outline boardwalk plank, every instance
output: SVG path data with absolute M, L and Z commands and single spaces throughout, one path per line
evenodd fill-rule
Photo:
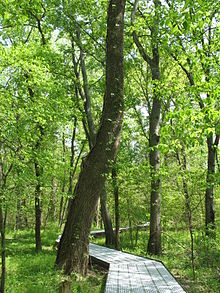
M 105 262 L 109 264 L 109 270 L 106 285 L 105 293 L 145 293 L 147 292 L 152 293 L 183 293 L 185 292 L 175 279 L 169 272 L 162 263 L 157 261 L 111 249 L 101 246 L 90 243 L 90 256 Z

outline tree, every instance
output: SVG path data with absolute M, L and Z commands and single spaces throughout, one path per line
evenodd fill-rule
M 150 67 L 151 71 L 153 86 L 153 102 L 152 107 L 150 112 L 149 123 L 149 145 L 150 151 L 149 160 L 151 168 L 151 198 L 150 202 L 151 206 L 150 217 L 150 237 L 148 243 L 148 249 L 147 249 L 150 254 L 160 254 L 161 252 L 161 205 L 161 180 L 159 175 L 160 163 L 160 154 L 158 146 L 159 146 L 160 138 L 159 134 L 160 126 L 161 107 L 162 103 L 160 92 L 160 78 L 159 43 L 159 29 L 160 7 L 161 5 L 159 0 L 153 1 L 154 5 L 154 10 L 152 18 L 149 26 L 151 51 L 152 57 L 148 55 L 147 51 L 146 51 L 141 43 L 137 34 L 136 30 L 134 28 L 133 34 L 133 38 L 136 45 L 140 54 Z M 136 0 L 134 6 L 132 14 L 132 22 L 134 22 L 136 12 L 138 8 L 138 0 Z
M 77 64 L 75 56 L 73 56 L 74 68 L 75 74 L 77 81 L 76 88 L 76 92 L 80 92 L 79 93 L 81 97 L 84 102 L 84 109 L 87 123 L 88 127 L 86 128 L 85 122 L 83 122 L 86 135 L 90 146 L 90 151 L 94 147 L 96 139 L 96 135 L 95 125 L 92 112 L 92 103 L 87 74 L 85 59 L 85 54 L 82 48 L 83 48 L 79 28 L 77 27 L 76 37 L 77 35 L 77 41 L 79 45 L 80 57 L 80 68 L 82 73 L 83 81 L 83 91 L 80 85 L 79 73 L 77 71 Z M 103 189 L 100 196 L 101 210 L 101 214 L 104 224 L 106 241 L 106 245 L 114 244 L 114 235 L 110 213 L 107 206 L 107 195 L 105 185 Z M 99 207 L 98 205 L 97 212 L 98 212 Z
M 106 64 L 106 92 L 104 98 L 103 113 L 100 127 L 97 135 L 96 142 L 84 162 L 82 168 L 74 193 L 74 199 L 72 200 L 65 227 L 59 245 L 56 261 L 57 268 L 63 268 L 66 274 L 76 271 L 85 274 L 87 270 L 88 258 L 89 235 L 97 201 L 104 186 L 105 180 L 108 173 L 115 158 L 119 144 L 123 113 L 123 32 L 125 1 L 123 0 L 118 1 L 111 0 L 109 4 L 107 26 L 107 41 Z

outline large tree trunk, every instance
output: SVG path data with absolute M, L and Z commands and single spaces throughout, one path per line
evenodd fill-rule
M 119 146 L 122 123 L 123 111 L 123 31 L 125 0 L 110 0 L 107 25 L 107 48 L 106 71 L 106 93 L 104 99 L 103 111 L 101 125 L 97 135 L 95 146 L 91 150 L 84 163 L 74 192 L 74 198 L 71 204 L 63 234 L 61 238 L 56 260 L 56 266 L 63 269 L 66 274 L 77 271 L 83 274 L 87 272 L 88 259 L 89 235 L 97 201 L 103 189 L 106 177 L 116 156 L 117 150 Z

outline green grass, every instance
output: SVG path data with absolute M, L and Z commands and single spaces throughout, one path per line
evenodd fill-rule
M 189 233 L 183 230 L 178 232 L 170 231 L 162 235 L 163 253 L 160 257 L 154 257 L 154 258 L 162 261 L 188 293 L 197 293 L 201 292 L 208 293 L 215 293 L 219 292 L 220 284 L 220 236 L 218 232 L 216 240 L 211 240 L 199 232 L 195 233 L 194 249 L 195 259 L 195 280 L 193 276 L 190 255 L 190 242 Z M 145 257 L 149 256 L 146 253 L 147 249 L 148 231 L 140 231 L 138 235 L 138 240 L 135 246 L 135 232 L 133 232 L 133 245 L 132 245 L 129 232 L 123 233 L 120 235 L 121 239 L 121 250 Z M 93 239 L 97 244 L 104 245 L 105 240 L 102 238 L 100 239 Z
M 33 231 L 20 231 L 7 233 L 6 238 L 6 267 L 7 271 L 6 282 L 6 293 L 54 293 L 59 291 L 60 283 L 67 279 L 72 283 L 72 292 L 78 293 L 95 292 L 93 293 L 103 292 L 105 280 L 105 274 L 96 270 L 89 270 L 87 277 L 83 277 L 77 274 L 75 274 L 68 278 L 63 275 L 61 271 L 53 269 L 56 256 L 56 252 L 54 248 L 54 243 L 59 233 L 59 230 L 51 226 L 49 229 L 42 232 L 43 251 L 37 254 L 35 251 L 34 235 Z

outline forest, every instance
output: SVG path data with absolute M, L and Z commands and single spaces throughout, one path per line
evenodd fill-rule
M 1 293 L 103 292 L 107 273 L 98 267 L 89 265 L 89 246 L 90 242 L 162 261 L 186 292 L 219 292 L 220 284 L 220 164 L 219 160 L 220 118 L 220 2 L 212 0 L 52 0 L 0 0 L 0 177 Z M 97 238 L 89 234 L 95 230 L 104 230 L 103 237 Z M 69 291 L 61 291 L 64 283 L 68 284 Z M 60 242 L 56 248 L 55 241 L 60 234 Z M 127 231 L 119 233 L 123 226 Z

